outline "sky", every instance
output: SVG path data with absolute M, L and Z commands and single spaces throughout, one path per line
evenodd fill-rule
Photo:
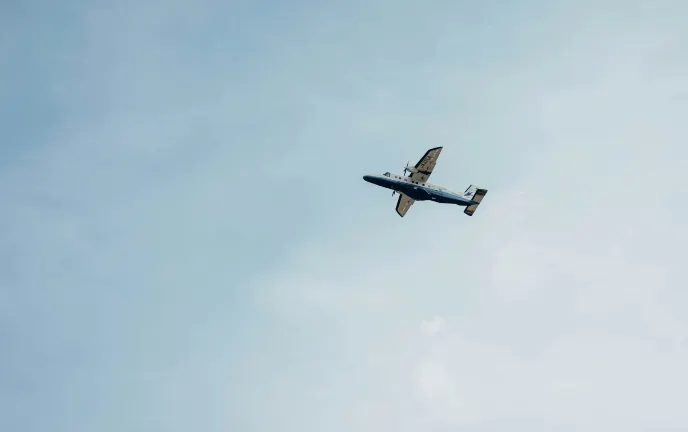
M 688 239 L 686 118 L 688 114 L 688 4 L 681 1 L 433 1 L 387 0 L 309 2 L 181 0 L 67 1 L 5 1 L 0 8 L 0 364 L 0 430 L 31 432 L 323 431 L 675 431 L 688 429 L 688 283 L 683 256 Z M 457 207 L 419 202 L 401 219 L 395 213 L 396 196 L 361 180 L 363 175 L 397 172 L 440 144 L 444 148 L 430 181 L 460 192 L 472 183 L 490 191 L 471 219 Z

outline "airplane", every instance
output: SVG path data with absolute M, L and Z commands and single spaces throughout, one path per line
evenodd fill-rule
M 462 195 L 444 188 L 426 182 L 432 173 L 443 147 L 436 147 L 427 151 L 414 167 L 409 167 L 408 162 L 404 170 L 404 177 L 387 171 L 382 175 L 364 175 L 363 179 L 368 182 L 385 188 L 393 190 L 392 196 L 399 193 L 396 211 L 403 218 L 415 201 L 431 201 L 458 205 L 466 207 L 464 214 L 472 216 L 488 191 L 471 184 Z M 405 174 L 410 171 L 410 176 Z

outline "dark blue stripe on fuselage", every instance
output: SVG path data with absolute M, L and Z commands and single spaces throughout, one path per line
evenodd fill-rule
M 364 176 L 363 179 L 367 182 L 403 193 L 416 201 L 427 201 L 429 200 L 441 203 L 449 203 L 464 206 L 470 206 L 473 202 L 464 198 L 459 195 L 454 194 L 437 190 L 418 184 L 411 183 L 396 179 L 376 176 Z

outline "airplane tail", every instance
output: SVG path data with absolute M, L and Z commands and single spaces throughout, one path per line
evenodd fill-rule
M 475 212 L 479 204 L 487 193 L 489 191 L 486 189 L 481 189 L 471 184 L 464 193 L 464 198 L 468 198 L 477 203 L 466 207 L 464 211 L 465 215 L 472 216 Z

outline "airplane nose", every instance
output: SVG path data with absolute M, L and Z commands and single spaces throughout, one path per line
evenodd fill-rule
M 368 182 L 370 182 L 372 178 L 372 176 L 368 175 L 364 175 L 363 177 L 363 181 L 364 180 Z

